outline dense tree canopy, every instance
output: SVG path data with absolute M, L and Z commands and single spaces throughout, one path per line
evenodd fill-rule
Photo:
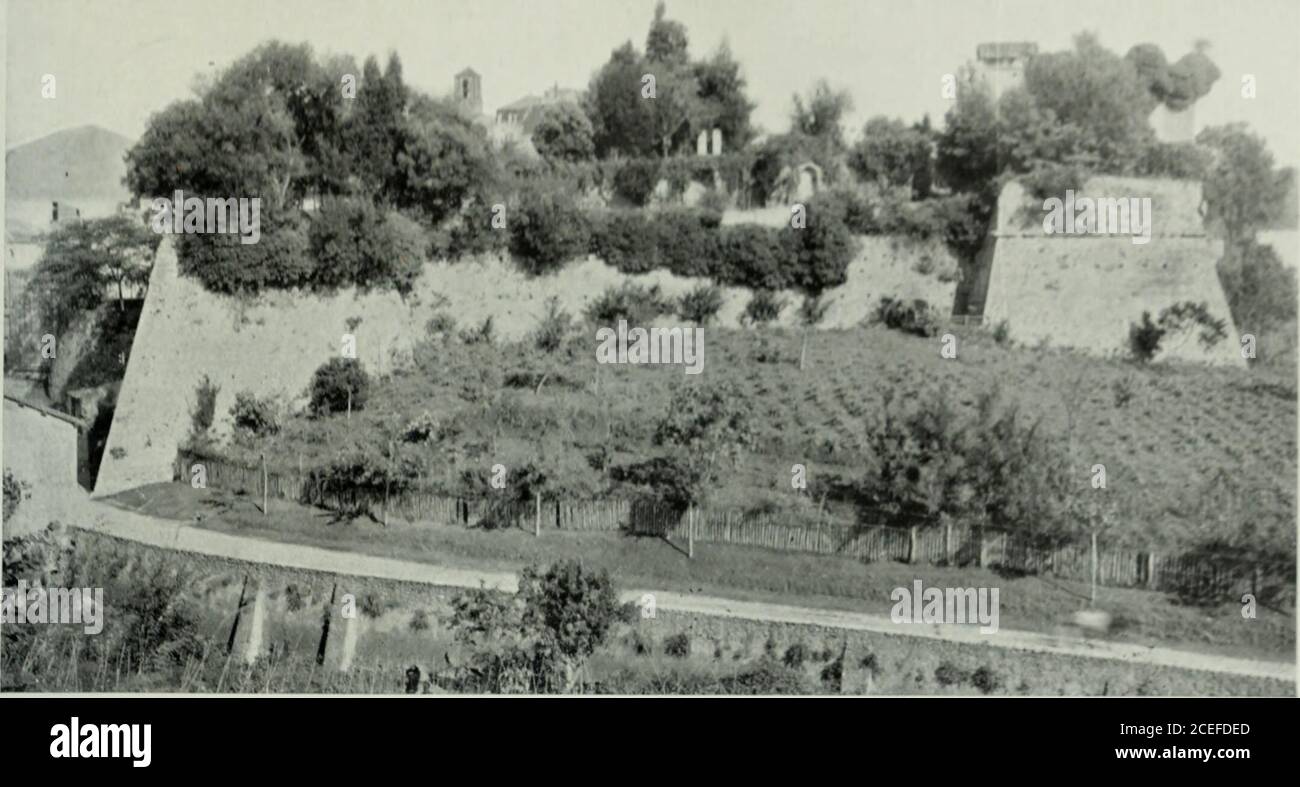
M 571 104 L 558 104 L 544 109 L 535 127 L 531 138 L 535 148 L 544 159 L 559 161 L 581 161 L 591 159 L 595 153 L 592 126 L 586 114 L 581 108 Z
M 719 128 L 729 149 L 736 149 L 750 140 L 753 134 L 749 120 L 753 105 L 745 95 L 746 84 L 738 64 L 724 43 L 708 60 L 691 61 L 688 50 L 689 40 L 685 25 L 667 18 L 665 7 L 660 2 L 648 33 L 644 56 L 629 42 L 614 51 L 606 64 L 593 76 L 586 97 L 585 109 L 592 124 L 596 154 L 603 158 L 616 154 L 626 156 L 667 155 L 692 148 L 698 132 Z
M 182 271 L 199 276 L 209 288 L 224 292 L 255 291 L 267 287 L 362 285 L 408 287 L 411 273 L 410 244 L 426 245 L 412 219 L 431 229 L 460 211 L 467 202 L 490 191 L 498 176 L 485 135 L 452 105 L 419 94 L 404 83 L 401 60 L 393 53 L 382 68 L 374 57 L 367 58 L 359 73 L 351 57 L 316 58 L 308 46 L 272 42 L 259 47 L 199 87 L 196 98 L 175 103 L 152 117 L 141 140 L 128 152 L 128 185 L 138 197 L 171 196 L 177 189 L 196 197 L 261 198 L 261 240 L 245 248 L 217 235 L 184 236 L 180 242 Z M 385 265 L 349 265 L 341 272 L 307 255 L 335 247 L 322 235 L 321 218 L 309 222 L 299 209 L 307 198 L 361 200 L 373 204 L 375 220 L 355 221 L 349 228 L 374 233 L 351 244 L 380 253 L 397 243 L 404 259 Z M 354 259 L 355 254 L 329 254 L 333 262 Z M 354 202 L 354 217 L 373 216 Z

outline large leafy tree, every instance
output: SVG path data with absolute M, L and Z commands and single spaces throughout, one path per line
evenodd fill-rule
M 1205 128 L 1197 135 L 1197 143 L 1209 149 L 1213 155 L 1213 162 L 1205 177 L 1203 188 L 1207 222 L 1224 237 L 1228 251 L 1254 240 L 1256 232 L 1276 219 L 1285 201 L 1290 179 L 1288 171 L 1275 170 L 1273 157 L 1262 138 L 1248 130 L 1243 123 Z
M 910 186 L 916 173 L 923 168 L 930 155 L 930 140 L 927 134 L 918 128 L 908 126 L 900 120 L 877 116 L 866 122 L 860 140 L 853 146 L 849 158 L 849 166 L 859 178 L 869 181 L 879 181 L 892 186 Z
M 1149 113 L 1149 90 L 1139 81 L 1134 64 L 1105 49 L 1090 33 L 1076 36 L 1073 49 L 1039 55 L 1031 59 L 1025 69 L 1025 87 L 1039 108 L 1052 112 L 1058 123 L 1077 127 L 1082 132 L 1077 136 L 1083 150 L 1109 169 L 1122 169 L 1136 159 L 1153 135 L 1146 118 Z
M 662 1 L 656 4 L 655 15 L 647 35 L 646 46 L 646 57 L 651 62 L 683 66 L 687 64 L 689 59 L 688 51 L 689 41 L 687 30 L 682 23 L 666 18 L 666 5 Z
M 379 199 L 390 196 L 398 177 L 398 156 L 404 147 L 405 115 L 409 99 L 409 92 L 403 82 L 400 61 L 394 53 L 389 60 L 386 71 L 382 71 L 373 55 L 366 59 L 357 93 L 355 110 L 348 119 L 344 135 L 355 157 L 357 175 L 364 189 L 372 198 Z
M 119 311 L 124 308 L 125 287 L 147 283 L 158 238 L 141 222 L 130 216 L 116 215 L 104 218 L 62 224 L 50 234 L 34 272 L 33 281 L 38 293 L 38 308 L 43 318 L 58 331 L 67 326 L 79 313 L 97 308 L 105 301 L 105 293 L 116 287 Z
M 794 95 L 791 117 L 792 131 L 805 136 L 828 141 L 837 150 L 844 150 L 843 119 L 853 108 L 852 96 L 846 91 L 833 89 L 824 78 L 816 82 L 806 96 Z
M 700 122 L 709 127 L 717 127 L 721 132 L 727 149 L 738 150 L 746 146 L 755 136 L 750 119 L 755 105 L 746 96 L 746 81 L 741 71 L 739 62 L 735 60 L 728 44 L 724 41 L 712 56 L 695 64 L 694 71 L 700 103 Z
M 629 41 L 612 52 L 610 59 L 593 77 L 587 91 L 585 108 L 593 128 L 593 139 L 597 155 L 605 157 L 615 154 L 630 156 L 650 155 L 657 151 L 658 142 L 652 108 L 647 104 L 651 99 L 642 98 L 642 76 L 647 73 L 645 62 Z
M 576 105 L 566 103 L 547 107 L 543 112 L 536 125 L 531 138 L 538 153 L 546 159 L 556 161 L 579 161 L 591 159 L 595 153 L 592 125 L 586 114 Z
M 467 664 L 455 665 L 449 677 L 462 689 L 499 693 L 533 692 L 538 693 L 581 691 L 584 668 L 591 655 L 604 643 L 619 622 L 630 620 L 635 609 L 620 602 L 609 573 L 587 569 L 575 561 L 565 561 L 543 569 L 532 565 L 521 571 L 518 590 L 511 598 L 489 589 L 469 590 L 454 597 L 450 626 L 457 640 L 471 651 Z
M 998 118 L 995 104 L 990 93 L 968 72 L 963 75 L 964 85 L 958 92 L 955 106 L 945 115 L 945 126 L 937 142 L 936 170 L 944 182 L 954 190 L 966 192 L 986 191 L 1001 169 L 998 152 L 999 138 Z
M 719 128 L 731 149 L 745 145 L 754 135 L 748 121 L 753 107 L 745 95 L 745 79 L 725 43 L 708 59 L 694 63 L 689 57 L 689 38 L 684 24 L 667 18 L 665 6 L 659 3 L 647 36 L 644 56 L 629 42 L 613 52 L 607 63 L 591 79 L 584 108 L 591 121 L 596 152 L 601 158 L 616 154 L 626 156 L 667 155 L 690 148 L 698 131 Z M 643 77 L 648 75 L 654 78 L 654 97 L 643 95 Z
M 489 192 L 498 175 L 484 132 L 447 103 L 421 96 L 413 100 L 399 133 L 393 175 L 388 189 L 392 203 L 424 218 L 429 224 L 437 224 L 458 211 L 470 200 L 476 197 L 490 205 Z

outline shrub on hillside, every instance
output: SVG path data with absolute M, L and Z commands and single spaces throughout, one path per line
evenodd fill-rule
M 455 334 L 457 326 L 455 319 L 449 314 L 440 311 L 434 314 L 425 324 L 425 334 L 428 339 L 438 342 L 444 342 Z
M 960 685 L 968 680 L 970 676 L 967 672 L 951 662 L 944 660 L 936 669 L 934 673 L 936 681 L 942 686 Z
M 1213 318 L 1205 302 L 1182 301 L 1162 310 L 1154 323 L 1149 312 L 1144 311 L 1140 323 L 1130 324 L 1129 349 L 1132 358 L 1141 363 L 1150 362 L 1159 350 L 1164 339 L 1169 336 L 1198 328 L 1197 337 L 1201 346 L 1208 349 L 1227 337 L 1225 320 Z
M 728 284 L 756 289 L 777 290 L 791 285 L 791 267 L 786 249 L 782 242 L 781 231 L 766 227 L 742 224 L 722 228 L 720 261 L 715 267 L 714 275 L 717 280 Z
M 370 288 L 392 287 L 402 292 L 409 291 L 415 278 L 419 275 L 428 243 L 423 230 L 418 224 L 396 212 L 384 212 L 364 198 L 327 200 L 312 224 L 310 234 L 311 253 L 317 263 L 312 282 L 317 287 L 329 289 L 353 285 Z
M 493 206 L 476 199 L 462 209 L 446 233 L 444 246 L 437 250 L 439 254 L 453 260 L 487 254 L 498 254 L 508 248 L 510 237 L 506 229 L 492 226 L 493 216 Z
M 931 337 L 937 334 L 940 326 L 940 316 L 937 310 L 932 307 L 923 299 L 906 300 L 883 296 L 870 320 L 884 325 L 889 328 L 924 337 Z
M 510 250 L 523 269 L 533 275 L 541 275 L 558 271 L 565 262 L 586 253 L 590 239 L 586 217 L 567 193 L 555 191 L 546 192 L 535 190 L 526 193 L 508 221 L 510 232 Z
M 763 325 L 777 320 L 786 304 L 786 298 L 770 290 L 756 290 L 744 309 L 743 320 L 750 325 Z
M 466 345 L 486 344 L 491 345 L 495 343 L 496 336 L 493 317 L 489 314 L 479 326 L 464 329 L 459 332 L 459 340 Z
M 851 232 L 866 235 L 880 234 L 881 228 L 875 218 L 876 210 L 864 195 L 855 189 L 841 187 L 821 191 L 809 201 L 809 211 L 816 214 L 830 214 L 848 227 Z
M 991 668 L 987 666 L 981 666 L 974 671 L 970 676 L 971 683 L 983 693 L 988 694 L 998 690 L 1003 686 L 1003 682 L 1000 676 Z
M 212 382 L 205 374 L 196 388 L 195 406 L 191 411 L 191 437 L 197 441 L 205 438 L 215 419 L 216 400 L 220 387 Z
M 801 669 L 809 655 L 808 650 L 802 642 L 796 642 L 788 648 L 783 655 L 782 661 L 785 666 L 791 669 Z
M 710 275 L 715 261 L 718 257 L 719 235 L 717 231 L 719 216 L 705 211 L 681 208 L 657 212 L 651 220 L 657 231 L 658 262 L 678 276 L 701 277 Z
M 343 509 L 346 513 L 353 515 L 368 513 L 371 500 L 382 501 L 386 495 L 390 497 L 412 489 L 419 477 L 418 468 L 409 458 L 388 456 L 371 449 L 355 447 L 337 455 L 326 464 L 312 469 L 308 480 L 314 488 L 325 494 L 337 496 L 338 501 L 347 501 Z
M 807 226 L 799 229 L 787 228 L 782 230 L 782 246 L 788 257 L 793 258 L 793 269 L 788 286 L 793 286 L 809 293 L 817 293 L 842 284 L 847 280 L 848 267 L 857 250 L 856 242 L 847 226 L 831 211 L 820 211 L 809 210 Z
M 663 648 L 666 655 L 676 658 L 687 658 L 690 654 L 691 647 L 689 635 L 685 632 L 681 632 L 670 636 L 664 640 Z
M 613 211 L 595 216 L 591 221 L 591 247 L 593 252 L 608 264 L 627 274 L 646 273 L 660 266 L 658 247 L 659 234 L 656 228 L 641 211 Z
M 614 175 L 613 180 L 614 194 L 632 205 L 640 207 L 647 205 L 659 180 L 660 164 L 658 158 L 634 158 L 625 162 Z
M 769 657 L 759 659 L 755 665 L 748 667 L 734 675 L 725 677 L 719 680 L 719 694 L 739 695 L 809 694 L 811 690 L 801 672 L 791 668 Z
M 247 391 L 236 393 L 236 401 L 229 411 L 236 429 L 246 431 L 259 436 L 277 434 L 280 428 L 277 405 L 272 398 L 259 398 Z
M 312 415 L 321 416 L 337 412 L 355 411 L 363 409 L 368 396 L 370 381 L 369 377 L 357 359 L 334 357 L 318 368 L 314 374 L 309 390 L 309 408 Z
M 18 480 L 13 474 L 10 469 L 6 468 L 3 474 L 3 520 L 9 520 L 24 499 L 30 499 L 30 485 L 23 481 Z
M 1158 350 L 1166 330 L 1152 320 L 1150 312 L 1144 310 L 1140 322 L 1130 324 L 1128 340 L 1128 347 L 1131 357 L 1141 363 L 1151 362 Z
M 908 410 L 899 408 L 892 391 L 887 391 L 883 407 L 874 413 L 867 426 L 866 441 L 869 465 L 860 490 L 860 505 L 873 516 L 901 525 L 936 525 L 949 519 L 1055 537 L 1069 533 L 1079 519 L 1070 509 L 1078 486 L 1070 477 L 1068 457 L 1061 441 L 1043 431 L 1038 422 L 1026 422 L 1016 403 L 1003 403 L 996 388 L 979 394 L 972 412 L 959 411 L 951 391 L 944 387 L 916 399 Z
M 705 284 L 697 287 L 681 296 L 678 303 L 678 314 L 682 319 L 692 321 L 702 326 L 712 321 L 720 310 L 723 304 L 722 290 L 717 285 Z
M 661 315 L 673 313 L 673 303 L 662 295 L 658 285 L 653 285 L 647 288 L 627 281 L 619 287 L 608 289 L 589 305 L 586 312 L 587 319 L 598 326 L 615 326 L 620 319 L 627 320 L 629 327 L 646 327 Z
M 571 315 L 559 306 L 558 298 L 552 297 L 547 300 L 545 313 L 533 337 L 534 345 L 543 352 L 551 353 L 561 348 L 572 329 L 573 320 Z

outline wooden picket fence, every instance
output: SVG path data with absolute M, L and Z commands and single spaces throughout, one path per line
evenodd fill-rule
M 893 561 L 939 565 L 982 565 L 1011 573 L 1045 575 L 1089 583 L 1093 570 L 1092 543 L 1046 543 L 1034 535 L 959 524 L 935 527 L 790 523 L 774 516 L 729 510 L 695 509 L 693 541 L 726 544 L 850 557 L 865 562 Z M 487 498 L 466 499 L 442 496 L 426 490 L 410 490 L 391 495 L 367 490 L 329 491 L 315 485 L 307 472 L 264 472 L 267 495 L 337 511 L 367 510 L 383 520 L 390 515 L 412 523 L 470 527 L 622 532 L 632 535 L 662 537 L 684 545 L 690 538 L 688 513 L 654 500 L 609 499 L 579 502 L 558 500 L 500 502 Z M 1294 597 L 1293 566 L 1266 567 L 1100 546 L 1096 550 L 1096 577 L 1098 585 L 1174 591 L 1196 585 L 1236 592 L 1253 592 L 1264 583 L 1291 585 L 1288 598 Z M 202 463 L 209 487 L 244 491 L 262 496 L 264 470 L 209 456 L 199 457 L 182 453 L 177 456 L 176 478 L 188 479 L 192 464 Z

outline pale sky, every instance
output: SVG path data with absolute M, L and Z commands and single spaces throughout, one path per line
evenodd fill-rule
M 268 38 L 310 43 L 318 53 L 400 54 L 408 83 L 431 92 L 449 92 L 453 74 L 468 65 L 483 74 L 485 110 L 557 84 L 581 89 L 613 49 L 630 39 L 641 50 L 656 0 L 367 0 L 9 0 L 6 23 L 6 147 L 64 128 L 94 123 L 136 139 L 151 113 L 190 93 L 195 75 L 222 67 Z M 1242 120 L 1264 136 L 1281 164 L 1300 164 L 1300 2 L 1292 0 L 818 0 L 668 0 L 668 16 L 687 24 L 693 57 L 711 52 L 725 36 L 745 72 L 757 123 L 772 132 L 786 129 L 792 94 L 822 77 L 851 92 L 857 107 L 848 124 L 851 135 L 872 115 L 883 114 L 914 121 L 927 111 L 938 126 L 949 103 L 941 95 L 942 77 L 973 58 L 977 43 L 1002 40 L 1034 40 L 1043 52 L 1066 48 L 1077 32 L 1093 30 L 1107 47 L 1122 55 L 1133 43 L 1156 42 L 1172 62 L 1190 50 L 1195 40 L 1205 37 L 1224 76 L 1197 106 L 1197 127 Z M 1242 98 L 1240 88 L 1244 74 L 1256 76 L 1257 98 Z M 57 97 L 41 98 L 42 75 L 56 76 Z

